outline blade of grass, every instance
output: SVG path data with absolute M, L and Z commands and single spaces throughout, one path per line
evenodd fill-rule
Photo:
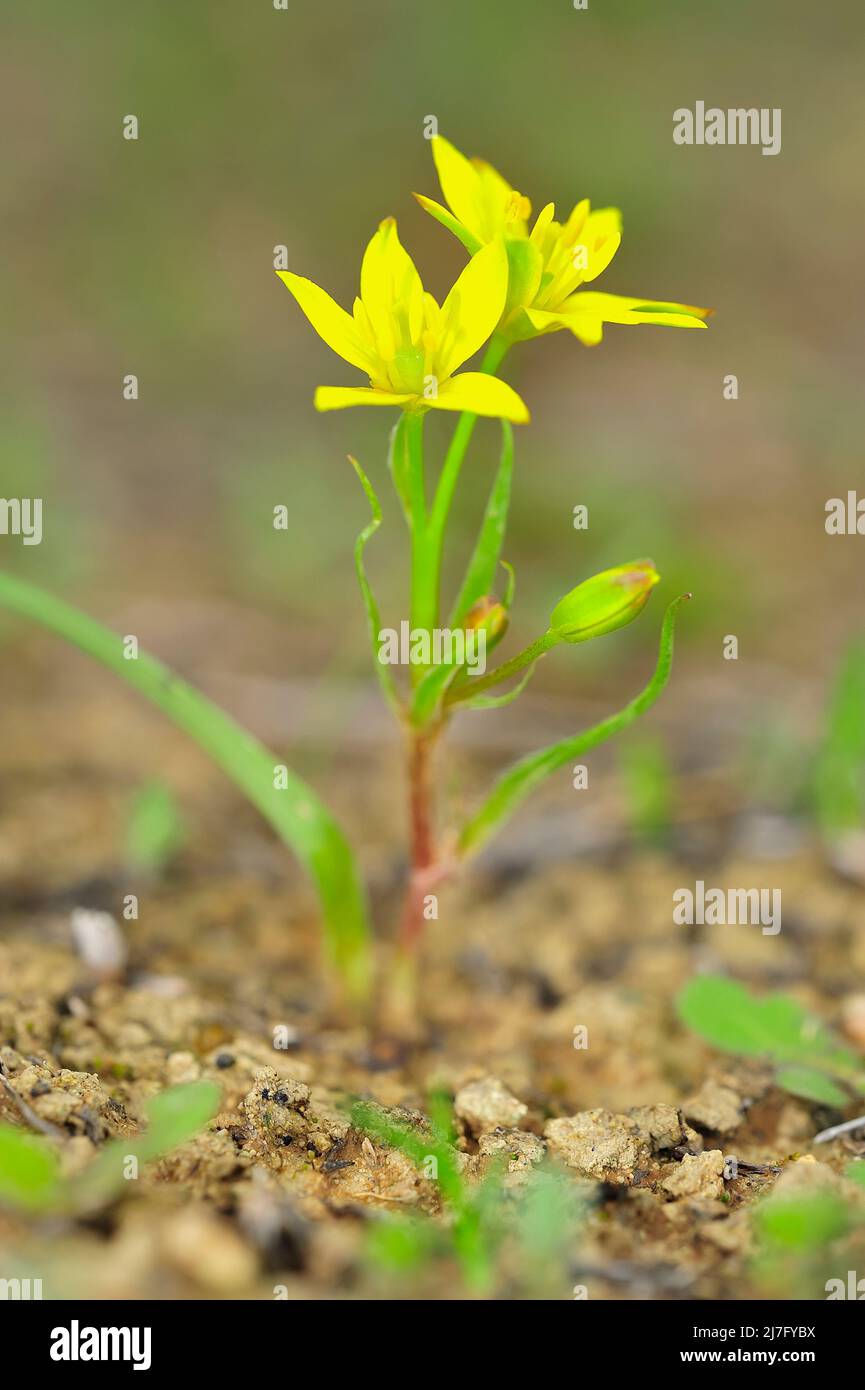
M 20 616 L 34 620 L 98 660 L 155 704 L 180 728 L 191 736 L 252 802 L 301 861 L 316 886 L 323 914 L 327 955 L 353 997 L 361 1000 L 368 991 L 371 973 L 371 954 L 365 895 L 352 852 L 339 825 L 311 788 L 288 769 L 280 775 L 285 785 L 275 786 L 275 768 L 284 768 L 265 747 L 212 702 L 147 653 L 132 659 L 124 657 L 123 639 L 81 611 L 22 580 L 0 572 L 0 603 Z

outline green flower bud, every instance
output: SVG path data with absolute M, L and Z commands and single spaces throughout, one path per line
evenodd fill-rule
M 605 634 L 625 625 L 634 619 L 646 604 L 651 590 L 661 579 L 652 562 L 645 560 L 623 565 L 601 572 L 577 586 L 556 605 L 550 620 L 550 632 L 559 641 L 577 643 Z
M 465 616 L 464 625 L 467 630 L 484 630 L 486 634 L 486 647 L 487 653 L 500 642 L 508 628 L 509 616 L 505 607 L 493 597 L 485 596 L 476 602 Z

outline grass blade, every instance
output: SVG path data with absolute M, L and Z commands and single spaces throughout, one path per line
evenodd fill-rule
M 598 745 L 631 723 L 653 704 L 665 687 L 671 671 L 676 618 L 682 602 L 690 595 L 682 595 L 668 606 L 663 623 L 655 672 L 645 689 L 623 709 L 589 729 L 523 758 L 502 775 L 484 805 L 464 826 L 459 837 L 458 850 L 462 857 L 476 853 L 530 792 L 548 776 L 577 756 Z
M 37 621 L 108 667 L 152 702 L 200 745 L 249 799 L 299 858 L 316 885 L 324 919 L 326 948 L 331 961 L 353 996 L 362 999 L 370 983 L 371 957 L 365 896 L 352 852 L 339 825 L 309 786 L 288 770 L 277 788 L 275 781 L 276 758 L 266 748 L 212 702 L 148 654 L 126 659 L 121 638 L 76 608 L 22 580 L 0 572 L 0 603 L 20 616 Z

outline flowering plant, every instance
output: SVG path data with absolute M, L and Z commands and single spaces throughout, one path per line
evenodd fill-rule
M 514 458 L 512 426 L 529 423 L 529 410 L 516 391 L 497 374 L 512 346 L 566 328 L 584 345 L 598 345 L 605 323 L 704 328 L 709 311 L 682 304 L 627 298 L 585 289 L 608 267 L 621 241 L 621 214 L 580 201 L 562 224 L 548 203 L 530 226 L 531 204 L 488 164 L 468 160 L 440 136 L 431 145 L 447 206 L 417 194 L 420 204 L 461 242 L 470 258 L 441 306 L 425 288 L 391 217 L 381 223 L 362 256 L 359 293 L 349 314 L 313 281 L 291 271 L 277 271 L 317 333 L 336 354 L 367 377 L 368 385 L 320 385 L 314 403 L 322 411 L 365 405 L 395 408 L 400 414 L 390 436 L 389 469 L 412 541 L 409 610 L 404 644 L 381 626 L 379 608 L 365 568 L 365 547 L 382 522 L 377 491 L 357 460 L 351 460 L 370 505 L 371 519 L 356 541 L 355 560 L 378 681 L 407 736 L 410 864 L 393 977 L 406 990 L 436 886 L 462 862 L 480 849 L 539 781 L 635 720 L 658 697 L 670 674 L 675 623 L 684 594 L 669 604 L 663 621 L 656 669 L 644 690 L 609 719 L 523 758 L 502 774 L 487 798 L 462 825 L 443 832 L 437 818 L 433 753 L 455 710 L 499 707 L 520 695 L 539 660 L 554 647 L 591 641 L 634 620 L 660 578 L 651 561 L 635 560 L 582 581 L 556 605 L 542 634 L 524 649 L 488 672 L 485 658 L 505 636 L 514 595 L 514 574 L 502 557 Z M 120 638 L 60 600 L 8 575 L 0 575 L 0 602 L 62 635 L 125 677 L 201 744 L 261 811 L 305 864 L 319 892 L 329 959 L 350 996 L 366 1001 L 374 977 L 365 893 L 347 838 L 316 794 L 211 702 L 141 652 L 130 659 Z M 503 449 L 466 575 L 442 625 L 441 570 L 446 530 L 458 481 L 478 416 L 500 420 Z M 433 478 L 424 456 L 424 423 L 430 410 L 457 412 L 458 419 L 441 467 Z M 407 678 L 399 683 L 392 668 L 393 652 L 406 652 Z M 508 575 L 502 595 L 495 592 L 501 568 Z M 483 348 L 479 370 L 463 368 Z

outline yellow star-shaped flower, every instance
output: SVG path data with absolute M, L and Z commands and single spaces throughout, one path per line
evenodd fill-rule
M 313 281 L 287 271 L 277 271 L 319 335 L 334 352 L 369 376 L 369 387 L 319 386 L 314 403 L 322 411 L 357 405 L 390 405 L 413 411 L 436 409 L 473 413 L 523 423 L 529 420 L 528 409 L 514 390 L 504 382 L 482 372 L 458 372 L 458 368 L 486 342 L 503 315 L 508 287 L 508 259 L 502 240 L 494 240 L 477 251 L 441 305 L 425 290 L 412 260 L 399 241 L 395 219 L 384 220 L 367 247 L 362 261 L 360 291 L 351 316 Z
M 473 257 L 495 240 L 504 240 L 509 262 L 509 286 L 500 332 L 514 342 L 567 327 L 586 346 L 601 342 L 604 323 L 635 324 L 650 323 L 689 328 L 703 328 L 711 310 L 675 303 L 650 301 L 580 289 L 605 271 L 621 243 L 621 213 L 613 208 L 592 211 L 588 199 L 577 204 L 564 224 L 555 221 L 555 204 L 546 204 L 530 229 L 531 203 L 489 165 L 479 160 L 469 160 L 440 135 L 432 140 L 434 158 L 448 208 L 422 195 L 414 195 L 429 213 L 456 235 Z

